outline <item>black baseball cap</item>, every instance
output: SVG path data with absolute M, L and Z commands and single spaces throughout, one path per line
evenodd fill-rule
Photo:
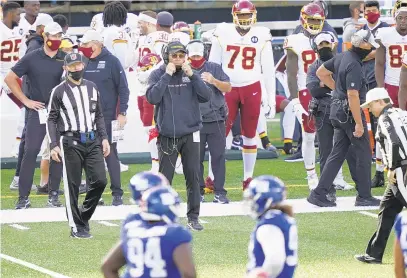
M 75 63 L 82 62 L 80 63 L 84 63 L 84 59 L 82 55 L 78 53 L 71 53 L 66 55 L 64 60 L 65 64 L 65 66 L 69 66 Z
M 167 47 L 168 47 L 168 52 L 169 54 L 173 54 L 179 52 L 187 53 L 186 47 L 180 42 L 178 41 L 173 41 L 169 43 Z

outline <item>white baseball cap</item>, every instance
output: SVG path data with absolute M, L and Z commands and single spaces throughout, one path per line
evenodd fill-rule
M 324 41 L 333 44 L 331 43 L 335 43 L 335 39 L 333 35 L 326 33 L 319 33 L 314 39 L 314 41 L 317 46 Z
M 100 33 L 94 30 L 90 30 L 86 31 L 81 39 L 78 40 L 82 43 L 87 43 L 93 41 L 103 42 L 103 38 Z
M 45 24 L 44 33 L 48 33 L 52 35 L 57 35 L 55 34 L 63 33 L 63 31 L 61 27 L 58 23 L 54 22 L 51 22 L 46 25 Z
M 369 90 L 366 95 L 366 101 L 361 106 L 361 108 L 368 108 L 369 104 L 374 101 L 376 101 L 382 99 L 390 99 L 391 104 L 393 104 L 393 103 L 386 89 L 384 88 L 375 88 L 370 90 Z
M 351 40 L 352 45 L 359 47 L 360 43 L 363 41 L 364 41 L 372 45 L 373 47 L 378 48 L 379 46 L 379 44 L 375 42 L 375 40 L 374 36 L 370 31 L 362 29 L 362 30 L 357 31 L 352 37 Z
M 52 18 L 51 17 L 47 15 L 48 16 L 44 16 L 40 14 L 36 19 L 35 24 L 34 22 L 35 27 L 42 26 L 40 25 L 45 26 L 53 22 L 54 22 Z
M 202 42 L 196 41 L 197 42 L 191 41 L 187 46 L 187 52 L 189 57 L 195 56 L 199 56 L 203 57 L 204 55 L 204 45 Z

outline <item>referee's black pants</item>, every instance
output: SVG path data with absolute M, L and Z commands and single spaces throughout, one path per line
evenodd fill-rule
M 163 174 L 172 185 L 172 182 L 176 165 L 178 154 L 181 154 L 181 158 L 183 166 L 184 175 L 186 180 L 187 196 L 187 214 L 188 220 L 198 220 L 200 209 L 200 188 L 199 184 L 200 166 L 200 153 L 199 130 L 195 139 L 192 133 L 178 138 L 171 138 L 160 135 L 157 139 L 157 144 L 159 156 L 159 172 Z
M 78 137 L 63 137 L 62 151 L 63 157 L 63 178 L 65 194 L 67 218 L 70 226 L 74 232 L 81 231 L 85 228 L 87 223 L 93 214 L 97 206 L 99 200 L 106 186 L 107 182 L 106 174 L 104 164 L 104 159 L 99 139 L 93 140 L 88 139 L 87 143 L 81 143 Z M 78 206 L 79 187 L 81 183 L 82 169 L 84 169 L 87 177 L 90 182 L 89 187 L 87 192 L 81 210 Z
M 371 238 L 368 244 L 366 251 L 367 254 L 377 259 L 382 260 L 383 255 L 386 247 L 387 242 L 389 237 L 397 215 L 401 212 L 404 207 L 407 207 L 406 201 L 403 197 L 398 189 L 399 186 L 403 186 L 406 187 L 407 183 L 407 167 L 404 167 L 403 170 L 404 180 L 404 184 L 398 185 L 388 185 L 386 189 L 383 197 L 380 204 L 380 210 L 378 216 L 378 224 L 377 229 Z

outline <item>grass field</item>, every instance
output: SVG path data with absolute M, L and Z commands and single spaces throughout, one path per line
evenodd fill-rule
M 375 229 L 377 220 L 373 217 L 354 212 L 305 213 L 296 215 L 299 228 L 299 265 L 295 277 L 364 277 L 393 277 L 392 248 L 393 234 L 390 238 L 383 265 L 364 265 L 354 260 L 353 256 L 364 251 L 368 240 Z M 118 239 L 121 221 L 108 221 L 119 226 L 109 227 L 91 220 L 91 227 L 94 238 L 87 241 L 76 240 L 69 237 L 69 230 L 67 222 L 37 223 L 24 223 L 20 225 L 30 229 L 20 230 L 5 224 L 1 224 L 1 253 L 36 265 L 69 277 L 102 277 L 99 269 L 101 260 L 108 250 Z M 247 246 L 254 221 L 246 216 L 230 216 L 228 217 L 205 217 L 204 231 L 193 233 L 193 243 L 194 257 L 198 271 L 199 277 L 213 277 L 217 278 L 244 277 L 247 258 Z M 282 157 L 274 160 L 258 160 L 255 175 L 268 174 L 279 176 L 288 186 L 288 198 L 305 198 L 308 194 L 303 163 L 285 163 Z M 233 202 L 242 200 L 241 182 L 243 169 L 241 161 L 228 161 L 226 185 L 229 197 Z M 51 277 L 38 271 L 1 259 L 1 277 Z M 17 197 L 16 192 L 9 191 L 9 184 L 14 174 L 13 170 L 1 170 L 1 193 L 0 197 L 2 210 L 13 209 Z M 130 165 L 129 171 L 121 174 L 125 192 L 125 203 L 129 204 L 129 192 L 126 185 L 131 176 L 137 172 L 149 169 L 149 165 Z M 185 188 L 183 176 L 175 176 L 174 186 L 185 201 Z M 39 196 L 32 193 L 31 200 L 33 207 L 44 207 L 48 196 Z M 338 196 L 355 196 L 355 190 L 347 192 L 338 192 Z M 108 205 L 112 200 L 107 188 L 104 198 Z M 374 195 L 382 195 L 384 188 L 372 190 Z M 347 167 L 343 170 L 347 181 L 351 181 Z M 35 181 L 38 185 L 39 171 L 36 170 Z M 206 200 L 211 201 L 214 195 L 206 195 Z

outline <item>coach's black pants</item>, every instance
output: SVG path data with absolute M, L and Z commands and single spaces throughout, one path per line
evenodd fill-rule
M 187 194 L 187 216 L 189 220 L 198 220 L 200 209 L 200 190 L 199 181 L 200 169 L 199 165 L 200 157 L 200 152 L 199 133 L 198 138 L 194 138 L 193 134 L 189 134 L 179 138 L 171 138 L 160 135 L 157 139 L 157 144 L 159 156 L 159 172 L 163 174 L 168 180 L 172 184 L 178 154 L 181 154 L 181 158 L 183 166 L 184 175 L 186 180 Z
M 332 150 L 325 164 L 317 187 L 313 192 L 317 195 L 325 196 L 330 190 L 334 180 L 345 159 L 347 159 L 352 178 L 355 182 L 359 197 L 364 198 L 371 198 L 371 150 L 366 121 L 363 113 L 361 111 L 364 130 L 364 134 L 359 138 L 354 137 L 353 133 L 355 128 L 355 124 L 351 115 L 346 115 L 343 111 L 344 108 L 332 103 L 330 113 L 331 122 L 334 127 L 334 141 Z M 352 145 L 352 155 L 347 157 L 348 151 Z
M 205 150 L 206 142 L 208 145 L 208 149 L 211 156 L 211 163 L 212 169 L 214 176 L 214 190 L 216 195 L 226 195 L 227 191 L 224 189 L 225 179 L 225 149 L 226 145 L 225 128 L 225 122 L 223 121 L 217 122 L 203 123 L 203 127 L 200 131 L 200 182 L 201 192 L 202 196 L 205 185 L 204 180 L 204 167 L 203 163 L 205 156 Z
M 85 143 L 81 143 L 78 138 L 72 137 L 63 137 L 63 176 L 66 204 L 67 217 L 70 225 L 74 232 L 83 230 L 85 227 L 85 222 L 89 221 L 95 210 L 99 200 L 106 186 L 107 181 L 101 144 L 99 140 L 89 140 Z M 81 183 L 82 173 L 83 168 L 90 183 L 82 208 L 80 210 L 78 206 L 79 187 Z
M 397 214 L 401 212 L 404 207 L 407 207 L 406 201 L 398 190 L 398 186 L 402 186 L 406 187 L 407 183 L 407 167 L 403 168 L 404 180 L 405 184 L 397 185 L 391 185 L 389 184 L 385 191 L 383 198 L 380 204 L 380 210 L 378 216 L 378 224 L 377 229 L 371 238 L 368 244 L 366 251 L 367 254 L 377 259 L 382 260 L 386 245 L 394 223 Z
M 28 112 L 27 119 L 25 130 L 25 137 L 24 150 L 21 162 L 21 166 L 19 174 L 19 196 L 29 196 L 33 181 L 37 157 L 40 151 L 43 140 L 46 135 L 46 124 L 40 124 L 39 119 L 38 112 L 34 110 L 26 108 Z M 50 169 L 50 173 L 56 171 L 55 166 L 51 162 Z

